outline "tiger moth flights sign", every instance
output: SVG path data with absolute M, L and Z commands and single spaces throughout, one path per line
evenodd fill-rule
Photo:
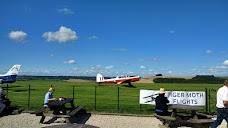
M 205 92 L 201 91 L 196 91 L 192 92 L 188 91 L 167 91 L 166 90 L 165 95 L 168 99 L 170 101 L 169 104 L 181 104 L 186 105 L 199 106 L 203 106 L 205 105 L 205 101 L 206 97 Z M 140 90 L 140 104 L 150 104 L 155 105 L 155 99 L 159 94 L 159 90 Z

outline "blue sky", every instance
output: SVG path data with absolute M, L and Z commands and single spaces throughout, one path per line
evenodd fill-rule
M 168 76 L 186 76 L 205 75 L 228 76 L 228 0 L 126 0 L 25 0 L 2 0 L 0 6 L 0 41 L 1 47 L 0 73 L 2 74 L 8 71 L 10 67 L 15 64 L 22 64 L 19 75 L 58 75 L 81 76 L 94 76 L 98 73 L 108 76 L 114 76 L 122 74 L 146 76 L 153 76 L 159 73 Z

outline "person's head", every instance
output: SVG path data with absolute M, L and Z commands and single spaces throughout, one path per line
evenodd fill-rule
M 225 80 L 224 83 L 224 85 L 228 87 L 228 80 Z
M 54 92 L 54 88 L 52 87 L 50 87 L 48 91 L 48 92 L 53 93 Z
M 159 93 L 160 94 L 165 94 L 165 89 L 164 88 L 160 88 Z

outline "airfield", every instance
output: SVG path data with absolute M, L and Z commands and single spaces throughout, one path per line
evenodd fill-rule
M 127 116 L 120 113 L 114 114 L 108 114 L 106 113 L 105 115 L 101 113 L 91 112 L 91 116 L 85 121 L 83 123 L 90 125 L 96 126 L 102 128 L 129 128 L 127 127 L 136 128 L 140 127 L 145 128 L 149 128 L 154 127 L 152 128 L 157 128 L 160 123 L 160 121 L 151 115 L 127 115 Z M 53 123 L 49 124 L 40 124 L 39 121 L 40 117 L 27 113 L 20 113 L 22 114 L 15 115 L 11 115 L 0 117 L 0 126 L 3 126 L 3 128 L 14 127 L 21 127 L 26 128 L 35 127 L 39 128 L 40 127 L 44 127 L 54 125 L 61 125 L 65 124 L 61 118 Z M 145 84 L 152 83 L 153 83 L 153 79 L 158 78 L 179 78 L 181 77 L 165 76 L 153 76 L 149 77 L 146 77 L 137 82 L 136 87 L 138 88 L 129 89 L 131 90 L 139 88 L 140 84 L 147 83 Z M 73 82 L 78 83 L 89 82 L 89 83 L 94 82 L 96 82 L 91 80 L 77 79 L 68 79 L 70 80 L 65 80 L 65 84 Z M 226 122 L 222 122 L 224 123 L 218 128 L 225 128 Z M 126 90 L 130 90 L 122 85 L 118 85 Z M 186 76 L 185 79 L 190 79 L 193 77 L 190 77 Z M 23 83 L 23 81 L 18 81 L 18 83 Z M 101 88 L 106 88 L 106 86 L 101 86 Z M 109 87 L 111 86 L 107 86 L 107 88 Z M 59 82 L 56 83 L 60 84 Z M 42 98 L 40 99 L 43 99 L 43 95 Z M 155 86 L 154 83 L 153 86 Z M 116 85 L 111 85 L 114 86 Z
M 147 77 L 144 77 L 140 79 L 141 80 L 134 83 L 154 83 L 153 80 L 157 78 L 179 78 L 190 79 L 194 78 L 191 76 L 151 76 Z M 70 82 L 95 82 L 91 80 L 76 79 L 68 79 L 70 80 L 65 80 L 63 81 Z

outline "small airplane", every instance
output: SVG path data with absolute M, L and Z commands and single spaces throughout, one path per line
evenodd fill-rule
M 16 78 L 19 71 L 21 65 L 14 65 L 7 73 L 2 75 L 0 73 L 0 84 L 7 83 L 12 83 L 16 81 Z
M 114 83 L 118 84 L 127 83 L 130 85 L 128 86 L 132 86 L 131 82 L 135 82 L 140 80 L 142 78 L 139 76 L 132 76 L 122 75 L 118 76 L 115 78 L 108 79 L 104 79 L 104 78 L 101 74 L 97 74 L 96 78 L 96 82 L 100 84 L 105 83 L 103 84 L 110 83 Z

